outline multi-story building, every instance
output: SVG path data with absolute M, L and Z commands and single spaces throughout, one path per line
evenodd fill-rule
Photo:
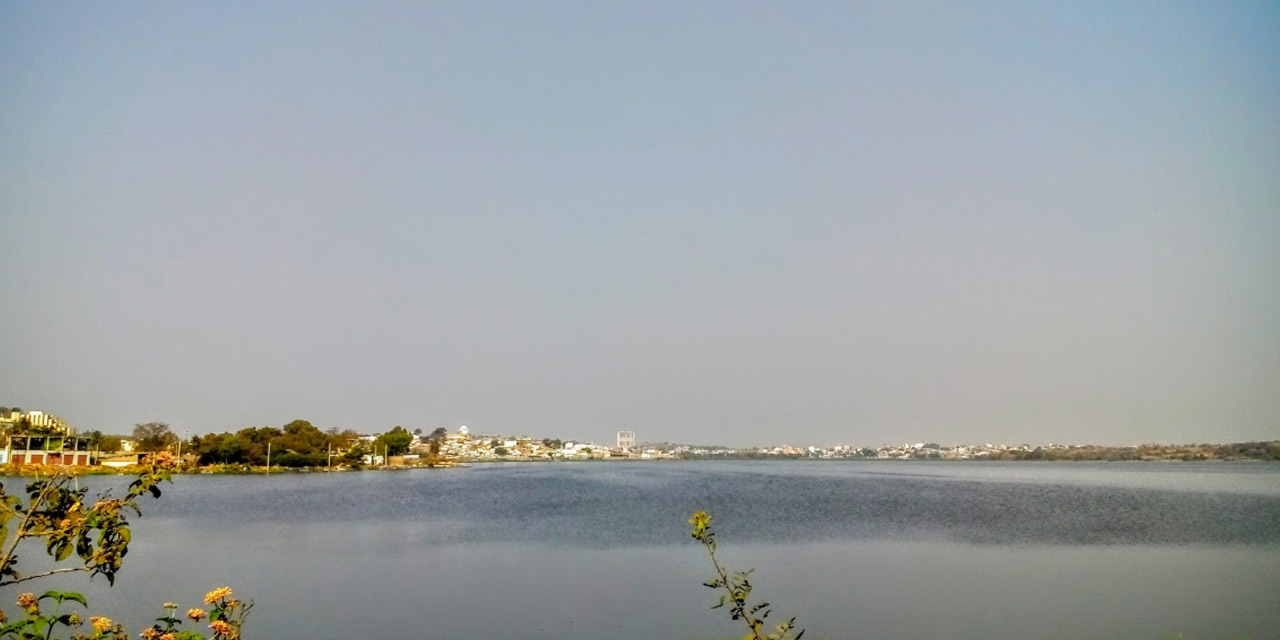
M 34 435 L 6 436 L 6 446 L 0 453 L 0 464 L 65 466 L 86 466 L 91 464 L 92 458 L 88 438 Z
M 630 430 L 626 430 L 617 432 L 617 448 L 628 451 L 635 448 L 636 444 L 635 437 L 635 432 Z
M 40 411 L 31 411 L 23 413 L 20 409 L 13 409 L 8 415 L 0 416 L 0 422 L 5 428 L 51 434 L 67 434 L 69 430 L 65 422 L 57 416 Z

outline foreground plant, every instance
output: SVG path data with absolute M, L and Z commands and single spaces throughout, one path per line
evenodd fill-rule
M 219 587 L 205 595 L 205 603 L 213 606 L 209 612 L 199 608 L 187 609 L 186 617 L 197 624 L 207 618 L 209 622 L 208 627 L 212 633 L 207 640 L 240 640 L 244 621 L 253 606 L 252 602 L 245 603 L 233 597 L 232 590 L 228 587 Z M 157 619 L 156 624 L 140 633 L 142 640 L 206 640 L 205 636 L 195 631 L 184 631 L 179 628 L 184 622 L 178 615 L 179 605 L 172 603 L 164 603 L 166 615 Z
M 753 588 L 749 578 L 752 570 L 729 573 L 721 564 L 716 554 L 717 548 L 714 531 L 711 527 L 712 516 L 704 511 L 695 512 L 689 521 L 692 526 L 691 536 L 706 548 L 717 576 L 703 585 L 716 591 L 724 590 L 713 610 L 728 606 L 732 620 L 742 620 L 751 632 L 746 639 L 761 640 L 799 640 L 806 633 L 802 629 L 792 637 L 792 633 L 796 628 L 794 616 L 773 629 L 773 633 L 765 634 L 765 622 L 772 612 L 769 602 L 751 603 L 750 598 Z
M 161 497 L 160 482 L 169 481 L 179 461 L 171 454 L 162 452 L 148 457 L 139 475 L 129 486 L 124 497 L 115 498 L 104 492 L 90 505 L 86 504 L 87 488 L 69 487 L 72 477 L 61 471 L 43 480 L 38 478 L 26 486 L 26 501 L 19 495 L 8 495 L 0 483 L 0 586 L 13 585 L 63 573 L 86 572 L 92 576 L 103 575 L 112 586 L 132 539 L 126 516 L 128 511 L 141 514 L 136 502 L 143 496 Z M 47 591 L 41 595 L 22 593 L 16 600 L 21 615 L 12 620 L 0 609 L 0 640 L 54 640 L 60 627 L 71 633 L 70 640 L 122 640 L 128 636 L 122 626 L 105 617 L 89 617 L 90 629 L 73 631 L 85 625 L 81 612 L 68 609 L 88 607 L 83 594 L 67 591 Z M 222 587 L 206 594 L 206 604 L 213 605 L 209 613 L 193 608 L 186 613 L 194 622 L 209 618 L 210 640 L 240 640 L 242 623 L 253 605 L 233 598 L 231 588 Z M 139 635 L 145 640 L 207 640 L 200 632 L 180 630 L 176 604 L 165 603 L 166 614 Z M 65 566 L 24 575 L 17 570 L 18 550 L 33 547 L 36 541 L 43 542 L 46 554 Z

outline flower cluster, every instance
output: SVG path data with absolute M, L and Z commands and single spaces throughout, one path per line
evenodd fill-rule
M 209 592 L 205 595 L 205 604 L 213 604 L 232 595 L 232 589 L 224 586 L 225 587 L 220 587 Z
M 178 468 L 179 462 L 175 454 L 165 451 L 152 454 L 145 459 L 144 464 L 148 464 L 156 468 L 167 470 L 172 470 Z
M 104 492 L 93 502 L 86 502 L 87 488 L 71 487 L 69 475 L 59 471 L 47 479 L 38 478 L 26 486 L 26 497 L 9 495 L 0 483 L 0 539 L 6 530 L 12 542 L 0 550 L 0 587 L 67 571 L 87 571 L 113 582 L 128 548 L 130 536 L 126 512 L 138 513 L 137 500 L 148 494 L 157 498 L 161 495 L 160 483 L 170 480 L 171 471 L 179 465 L 179 459 L 165 451 L 150 456 L 123 498 L 113 498 Z M 70 591 L 49 590 L 40 595 L 24 591 L 15 599 L 21 613 L 15 621 L 0 610 L 0 640 L 66 638 L 58 633 L 57 626 L 65 627 L 70 640 L 127 640 L 123 626 L 104 616 L 88 617 L 91 629 L 77 630 L 86 624 L 81 612 L 68 609 L 89 606 L 83 594 Z M 240 640 L 242 626 L 253 603 L 234 599 L 230 587 L 220 587 L 206 593 L 207 608 L 187 608 L 185 617 L 196 623 L 207 621 L 209 631 L 179 629 L 185 623 L 177 603 L 164 602 L 164 616 L 135 636 L 144 640 Z M 18 543 L 28 538 L 39 538 L 55 563 L 77 556 L 76 565 L 25 577 L 14 568 Z
M 39 608 L 37 596 L 33 593 L 28 592 L 20 595 L 17 600 L 18 607 L 22 609 L 30 615 L 37 615 L 39 612 Z
M 712 519 L 710 515 L 704 511 L 698 511 L 692 515 L 688 523 L 693 526 L 692 537 L 699 538 L 704 535 Z

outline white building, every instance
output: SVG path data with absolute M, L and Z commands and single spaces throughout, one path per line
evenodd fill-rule
M 617 432 L 617 446 L 619 449 L 628 450 L 634 449 L 636 445 L 635 436 L 635 432 L 630 430 L 625 430 Z

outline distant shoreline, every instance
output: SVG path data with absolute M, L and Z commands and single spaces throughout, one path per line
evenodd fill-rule
M 940 459 L 934 458 L 846 458 L 828 459 L 799 456 L 703 456 L 697 457 L 643 459 L 634 458 L 596 459 L 535 459 L 519 457 L 450 461 L 442 461 L 431 464 L 387 466 L 292 467 L 233 465 L 210 465 L 177 469 L 174 473 L 184 475 L 284 475 L 364 472 L 400 472 L 420 470 L 442 470 L 464 468 L 474 465 L 559 463 L 576 464 L 620 464 L 683 463 L 713 461 L 768 462 L 773 461 L 801 462 L 817 464 L 846 463 L 889 463 L 893 462 L 928 463 L 1021 462 L 1054 463 L 1102 462 L 1135 463 L 1176 463 L 1277 464 L 1280 460 L 1241 457 L 1201 459 L 1161 458 L 1129 459 L 1099 458 L 1061 458 L 1057 459 L 1001 458 Z M 143 468 L 139 465 L 126 467 L 83 466 L 79 467 L 66 466 L 60 467 L 25 465 L 0 465 L 0 477 L 26 477 L 49 476 L 59 472 L 69 472 L 77 476 L 102 476 L 135 475 Z

